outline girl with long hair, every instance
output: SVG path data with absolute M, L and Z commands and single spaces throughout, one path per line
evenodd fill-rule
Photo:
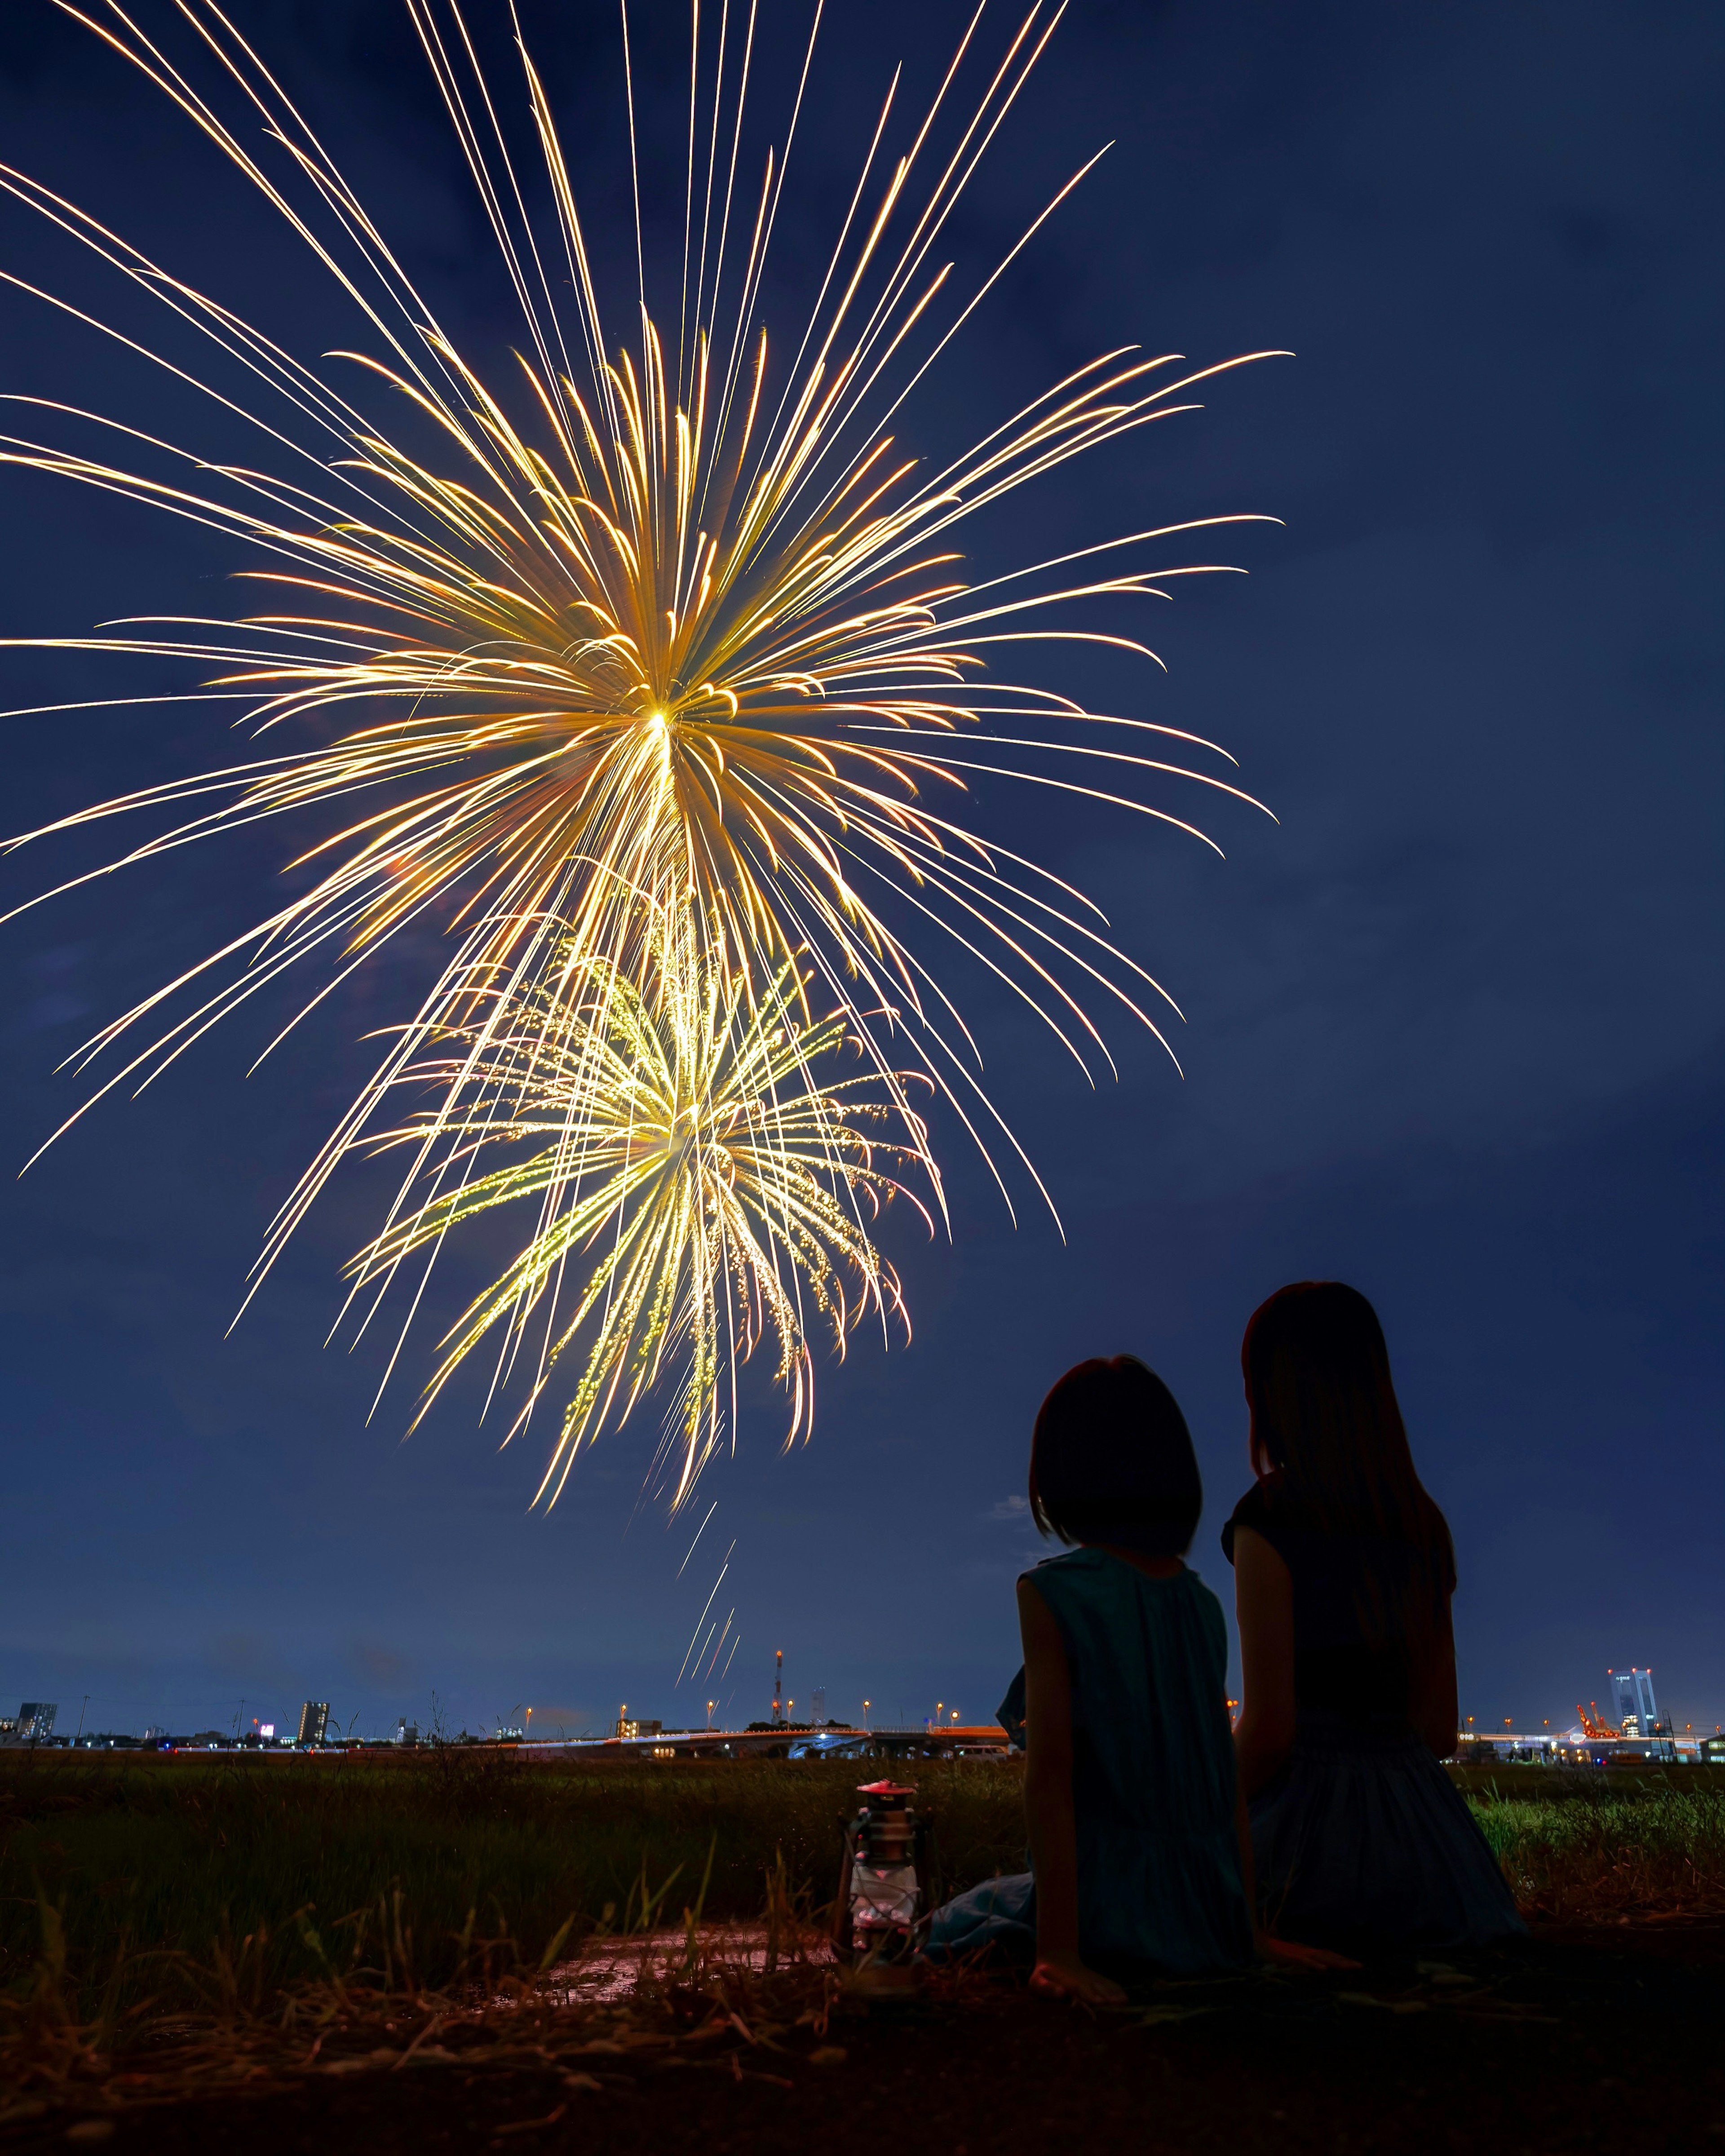
M 1365 1954 L 1483 1943 L 1523 1931 L 1506 1881 L 1470 1811 L 1440 1764 L 1457 1745 L 1457 1691 L 1450 1604 L 1456 1578 L 1449 1527 L 1414 1470 L 1378 1317 L 1363 1295 L 1339 1282 L 1301 1282 L 1282 1288 L 1253 1314 L 1241 1350 L 1255 1484 L 1235 1509 L 1221 1538 L 1235 1569 L 1245 1697 L 1235 1738 L 1242 1788 L 1248 1799 L 1258 1892 L 1267 1919 L 1288 1938 Z

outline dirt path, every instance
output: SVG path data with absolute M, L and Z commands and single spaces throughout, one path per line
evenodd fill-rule
M 675 2062 L 599 2049 L 538 2071 L 444 2063 L 434 2071 L 354 2070 L 186 2104 L 105 2115 L 58 2110 L 0 2131 L 8 2151 L 103 2146 L 118 2156 L 193 2150 L 216 2156 L 341 2151 L 682 2152 L 709 2156 L 842 2156 L 886 2148 L 908 2156 L 1147 2145 L 1178 2151 L 1284 2149 L 1552 2151 L 1613 2144 L 1640 2150 L 1725 2148 L 1725 1926 L 1544 1934 L 1525 1950 L 1391 1979 L 1277 1977 L 1146 1988 L 1128 2012 L 1097 2017 L 1037 2000 L 1009 1979 L 972 1983 L 955 2001 L 835 2010 L 826 2031 L 798 2027 Z

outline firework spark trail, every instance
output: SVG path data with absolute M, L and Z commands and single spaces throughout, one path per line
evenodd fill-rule
M 218 459 L 47 398 L 5 400 L 107 429 L 153 467 L 0 435 L 0 462 L 49 471 L 214 528 L 243 546 L 285 610 L 238 621 L 178 617 L 34 644 L 215 668 L 197 696 L 230 700 L 264 744 L 310 732 L 312 743 L 135 793 L 23 834 L 14 845 L 132 811 L 195 811 L 62 890 L 249 824 L 330 811 L 352 818 L 298 855 L 299 895 L 98 1032 L 77 1058 L 119 1055 L 100 1091 L 149 1083 L 219 1021 L 307 965 L 326 976 L 264 1050 L 413 928 L 443 928 L 453 952 L 276 1216 L 251 1292 L 344 1158 L 375 1144 L 401 1085 L 430 1085 L 434 1106 L 382 1137 L 407 1160 L 382 1229 L 357 1260 L 354 1286 L 382 1295 L 408 1259 L 422 1260 L 388 1368 L 393 1370 L 446 1230 L 499 1204 L 536 1202 L 538 1226 L 521 1255 L 450 1333 L 429 1397 L 488 1332 L 501 1338 L 495 1393 L 541 1319 L 525 1416 L 584 1325 L 600 1328 L 542 1490 L 560 1490 L 578 1445 L 655 1381 L 670 1343 L 691 1357 L 677 1408 L 680 1498 L 715 1442 L 721 1322 L 732 1363 L 773 1334 L 799 1429 L 808 1425 L 804 1286 L 821 1308 L 847 1268 L 878 1316 L 900 1305 L 855 1209 L 891 1182 L 856 1163 L 855 1091 L 816 1085 L 807 1065 L 845 1037 L 860 1046 L 880 1114 L 941 1199 L 903 1056 L 960 1117 L 1006 1192 L 989 1130 L 1030 1165 L 983 1089 L 976 1044 L 918 941 L 938 936 L 1009 984 L 1081 1063 L 1108 1052 L 1084 998 L 1098 988 L 1155 1032 L 1142 993 L 1168 998 L 1072 886 L 959 821 L 970 774 L 1055 790 L 1203 833 L 1158 803 L 1090 781 L 1182 780 L 1250 800 L 1214 773 L 1132 751 L 1113 728 L 1222 755 L 1194 737 L 988 672 L 993 646 L 1071 640 L 1156 658 L 1137 637 L 1070 625 L 1074 607 L 1156 598 L 1204 563 L 1063 580 L 1069 564 L 1245 517 L 1194 519 L 1086 546 L 968 587 L 949 542 L 957 526 L 1030 481 L 1178 411 L 1223 370 L 1117 348 L 1075 370 L 929 475 L 886 424 L 1082 172 L 1062 187 L 992 271 L 958 300 L 932 250 L 1043 52 L 1059 13 L 1032 6 L 942 147 L 938 128 L 978 33 L 979 8 L 903 154 L 892 156 L 896 74 L 793 362 L 776 377 L 756 316 L 819 26 L 814 9 L 788 129 L 754 198 L 737 182 L 756 18 L 707 55 L 693 16 L 681 288 L 673 365 L 649 308 L 633 72 L 627 76 L 639 341 L 613 346 L 548 94 L 522 47 L 525 104 L 554 216 L 542 233 L 465 20 L 441 0 L 404 0 L 507 273 L 527 337 L 506 388 L 490 388 L 462 355 L 283 85 L 213 0 L 182 0 L 194 48 L 287 162 L 275 175 L 125 7 L 96 17 L 54 0 L 151 80 L 262 196 L 359 311 L 374 348 L 330 355 L 355 370 L 347 391 L 41 182 L 0 166 L 0 186 L 206 341 L 237 387 L 13 276 L 6 280 L 253 424 L 290 476 Z M 762 1214 L 711 1239 L 692 1176 L 669 1172 L 644 1210 L 629 1163 L 639 1076 L 619 1065 L 619 1024 L 667 1082 L 699 1070 L 741 1130 L 757 1130 Z M 548 1136 L 532 1164 L 484 1170 L 490 1144 Z M 565 1306 L 565 1271 L 613 1239 Z M 672 921 L 687 979 L 664 963 Z
M 711 1680 L 731 1631 L 736 1612 L 734 1606 L 727 1614 L 723 1630 L 720 1632 L 717 1645 L 714 1647 L 712 1656 L 703 1674 L 703 1681 Z
M 693 1555 L 695 1548 L 718 1507 L 717 1501 L 714 1501 L 697 1528 L 682 1564 L 679 1568 L 677 1577 L 680 1577 Z
M 728 1571 L 731 1556 L 734 1553 L 737 1543 L 733 1540 L 711 1592 L 694 1628 L 690 1643 L 673 1687 L 680 1684 L 694 1652 L 696 1638 L 700 1635 L 701 1625 L 706 1619 L 707 1614 Z

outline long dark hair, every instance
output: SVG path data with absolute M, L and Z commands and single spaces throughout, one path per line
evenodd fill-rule
M 1325 1531 L 1363 1538 L 1378 1553 L 1365 1563 L 1361 1616 L 1370 1636 L 1422 1633 L 1435 1623 L 1454 1575 L 1451 1540 L 1444 1516 L 1419 1481 L 1394 1389 L 1383 1331 L 1371 1304 L 1353 1288 L 1335 1281 L 1306 1281 L 1286 1286 L 1254 1312 L 1242 1342 L 1242 1365 L 1251 1418 L 1252 1464 L 1260 1478 L 1271 1478 Z
M 1035 1421 L 1029 1473 L 1029 1497 L 1038 1529 L 1068 1543 L 1112 1543 L 1156 1558 L 1181 1557 L 1189 1546 L 1203 1505 L 1202 1484 L 1189 1430 L 1177 1404 L 1164 1383 L 1137 1358 L 1087 1360 L 1065 1374 L 1047 1394 Z

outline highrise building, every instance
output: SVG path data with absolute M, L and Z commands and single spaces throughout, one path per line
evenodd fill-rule
M 1650 1670 L 1631 1668 L 1625 1672 L 1608 1671 L 1613 1686 L 1617 1722 L 1625 1737 L 1647 1738 L 1664 1733 L 1660 1721 Z
M 316 1746 L 324 1743 L 330 1709 L 329 1703 L 308 1701 L 303 1703 L 296 1742 L 300 1747 Z
M 57 1703 L 23 1702 L 20 1707 L 17 1733 L 20 1738 L 44 1739 L 52 1732 L 57 1714 Z

